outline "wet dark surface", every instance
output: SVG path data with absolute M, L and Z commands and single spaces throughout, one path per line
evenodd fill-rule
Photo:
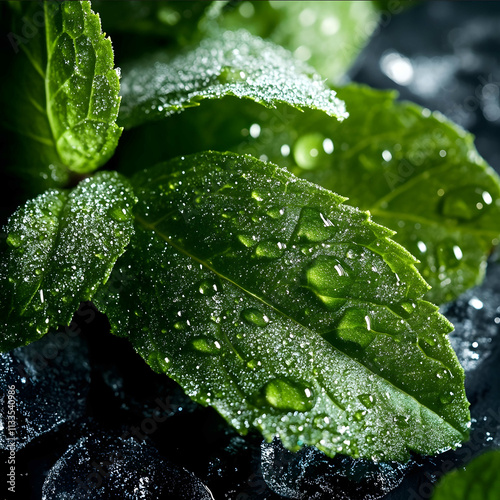
M 414 500 L 430 498 L 434 481 L 450 469 L 462 466 L 486 448 L 500 446 L 500 388 L 498 373 L 500 349 L 497 337 L 500 325 L 500 264 L 491 263 L 484 284 L 472 290 L 441 310 L 456 325 L 450 339 L 466 372 L 466 387 L 472 414 L 471 440 L 461 448 L 432 458 L 415 456 L 406 464 L 377 464 L 340 457 L 329 459 L 315 449 L 308 447 L 295 455 L 283 449 L 279 442 L 264 443 L 256 433 L 242 438 L 229 428 L 214 411 L 191 402 L 176 384 L 150 370 L 125 340 L 110 336 L 106 319 L 97 313 L 91 323 L 80 322 L 78 335 L 54 336 L 0 357 L 0 384 L 3 395 L 11 383 L 18 389 L 19 437 L 16 459 L 17 499 L 49 499 L 82 498 L 210 498 L 204 484 L 216 499 L 360 499 Z M 379 88 L 397 88 L 403 98 L 439 110 L 475 134 L 479 151 L 500 173 L 500 55 L 500 2 L 428 2 L 395 16 L 387 11 L 381 27 L 351 72 L 352 79 Z M 0 432 L 1 464 L 8 459 L 5 422 Z

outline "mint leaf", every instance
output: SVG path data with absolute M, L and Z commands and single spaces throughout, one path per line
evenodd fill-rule
M 465 470 L 455 470 L 441 478 L 436 487 L 431 500 L 495 500 L 498 496 L 498 492 L 500 488 L 500 479 L 498 475 L 498 471 L 500 467 L 500 452 L 497 450 L 491 450 L 486 452 L 474 459 L 466 466 Z
M 299 59 L 310 64 L 331 83 L 340 81 L 363 47 L 374 30 L 378 27 L 379 13 L 373 2 L 365 1 L 320 2 L 302 1 L 285 2 L 281 1 L 266 1 L 248 2 L 237 3 L 227 2 L 226 8 L 220 8 L 221 2 L 215 2 L 209 12 L 216 11 L 213 16 L 207 16 L 212 22 L 205 22 L 205 29 L 210 29 L 214 23 L 217 28 L 234 30 L 245 28 L 253 34 L 267 39 L 289 50 Z
M 314 445 L 329 455 L 338 453 L 382 459 L 406 459 L 410 450 L 429 454 L 454 446 L 466 436 L 469 417 L 463 386 L 464 375 L 446 335 L 453 328 L 432 304 L 420 299 L 428 287 L 414 267 L 415 258 L 388 238 L 393 232 L 373 223 L 366 213 L 342 204 L 343 198 L 306 181 L 298 179 L 285 170 L 247 156 L 207 153 L 174 160 L 140 172 L 131 180 L 139 200 L 135 213 L 136 232 L 125 254 L 118 260 L 108 285 L 95 295 L 95 304 L 109 316 L 113 333 L 127 337 L 152 368 L 176 380 L 195 401 L 215 407 L 241 434 L 256 428 L 269 440 L 278 434 L 287 448 L 295 450 L 304 444 Z
M 0 341 L 0 350 L 6 351 L 37 339 L 46 333 L 50 327 L 69 323 L 81 301 L 90 300 L 95 292 L 107 279 L 117 258 L 123 253 L 133 230 L 131 210 L 135 200 L 130 185 L 117 173 L 103 172 L 90 179 L 83 180 L 73 191 L 50 190 L 29 201 L 11 217 L 5 229 L 7 237 L 0 260 L 2 337 Z
M 500 185 L 498 176 L 476 152 L 472 136 L 437 113 L 432 113 L 414 104 L 395 101 L 395 93 L 375 90 L 360 86 L 351 85 L 339 90 L 338 96 L 345 101 L 350 114 L 348 119 L 339 124 L 321 112 L 307 111 L 303 113 L 282 106 L 272 110 L 230 98 L 217 102 L 206 102 L 198 108 L 170 119 L 168 135 L 161 125 L 145 127 L 130 135 L 120 158 L 125 169 L 131 171 L 135 166 L 127 158 L 135 158 L 140 152 L 137 145 L 148 144 L 149 162 L 157 161 L 166 151 L 173 156 L 209 149 L 227 150 L 249 154 L 278 163 L 295 174 L 348 197 L 348 203 L 371 212 L 374 220 L 398 232 L 392 237 L 422 262 L 416 266 L 432 288 L 425 297 L 437 303 L 447 302 L 483 280 L 487 257 L 500 238 Z M 233 127 L 226 126 L 230 119 Z
M 280 47 L 253 36 L 244 31 L 232 32 L 228 31 L 211 38 L 204 39 L 197 48 L 176 57 L 169 57 L 164 52 L 124 66 L 124 77 L 122 83 L 123 104 L 120 113 L 120 123 L 129 128 L 154 119 L 158 119 L 197 105 L 204 99 L 217 99 L 229 95 L 253 100 L 271 108 L 281 102 L 297 108 L 320 109 L 340 120 L 347 116 L 343 103 L 335 97 L 335 92 L 328 89 L 312 69 L 292 57 L 290 53 Z
M 173 1 L 143 0 L 139 2 L 135 0 L 112 2 L 105 0 L 94 0 L 92 6 L 98 11 L 106 30 L 113 33 L 124 33 L 148 36 L 160 36 L 180 43 L 184 43 L 199 34 L 195 28 L 198 21 L 213 2 L 209 1 Z M 134 37 L 134 42 L 137 43 L 137 37 Z
M 122 130 L 115 124 L 120 103 L 118 73 L 113 67 L 113 53 L 110 40 L 101 33 L 99 17 L 91 11 L 89 2 L 69 2 L 24 2 L 17 6 L 18 14 L 14 14 L 15 24 L 11 39 L 12 47 L 20 53 L 15 55 L 12 73 L 16 77 L 9 79 L 10 87 L 4 98 L 8 101 L 8 112 L 1 118 L 5 127 L 14 132 L 16 141 L 12 162 L 45 186 L 62 186 L 68 181 L 69 172 L 84 173 L 94 170 L 105 163 L 113 154 Z M 15 34 L 23 32 L 23 23 L 31 23 L 34 30 L 32 38 L 26 39 Z

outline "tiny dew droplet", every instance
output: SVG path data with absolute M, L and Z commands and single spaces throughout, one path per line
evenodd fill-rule
M 263 389 L 263 394 L 268 404 L 277 409 L 303 412 L 311 410 L 314 406 L 314 395 L 312 390 L 303 384 L 282 378 L 275 378 L 268 382 Z
M 270 321 L 268 317 L 263 313 L 259 310 L 255 308 L 249 308 L 244 310 L 240 313 L 242 320 L 249 324 L 254 326 L 265 327 Z

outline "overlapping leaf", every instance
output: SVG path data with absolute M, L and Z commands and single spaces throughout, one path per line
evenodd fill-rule
M 120 112 L 120 122 L 127 128 L 152 120 L 171 115 L 188 107 L 197 106 L 202 99 L 217 99 L 227 95 L 253 100 L 270 107 L 283 102 L 295 108 L 320 109 L 329 115 L 342 120 L 346 115 L 344 104 L 335 97 L 335 92 L 327 88 L 321 79 L 311 68 L 296 60 L 284 49 L 241 30 L 237 32 L 227 31 L 203 40 L 198 47 L 182 55 L 171 57 L 164 53 L 156 54 L 148 59 L 143 59 L 124 66 L 124 76 L 122 86 L 123 105 Z
M 227 2 L 227 6 L 221 7 L 222 2 L 215 2 L 209 14 L 217 9 L 212 16 L 208 15 L 203 24 L 206 29 L 214 25 L 220 29 L 235 29 L 245 28 L 253 34 L 268 39 L 292 52 L 298 59 L 310 64 L 331 83 L 339 83 L 373 32 L 379 25 L 379 12 L 374 2 L 364 1 L 321 2 L 301 1 L 284 2 L 263 0 L 256 2 Z M 390 12 L 402 9 L 398 6 L 391 6 Z M 384 17 L 380 22 L 387 22 Z
M 302 113 L 283 106 L 273 110 L 229 98 L 217 103 L 206 102 L 199 108 L 171 118 L 168 135 L 162 127 L 149 126 L 130 135 L 122 156 L 124 165 L 135 168 L 126 158 L 135 158 L 134 143 L 146 144 L 150 162 L 157 161 L 167 152 L 172 156 L 210 148 L 246 153 L 276 162 L 298 175 L 348 197 L 348 204 L 370 210 L 374 220 L 398 232 L 394 238 L 420 260 L 419 269 L 432 288 L 426 297 L 435 302 L 441 303 L 451 300 L 482 280 L 488 255 L 500 236 L 500 183 L 497 175 L 478 154 L 473 143 L 473 137 L 440 115 L 411 104 L 394 101 L 395 94 L 356 86 L 350 86 L 339 90 L 339 96 L 346 102 L 350 117 L 340 124 L 321 113 L 309 111 Z M 229 118 L 233 126 L 227 127 Z
M 131 210 L 135 199 L 129 184 L 116 173 L 103 172 L 90 179 L 83 181 L 72 191 L 50 190 L 28 202 L 11 217 L 6 228 L 7 235 L 6 244 L 2 249 L 0 264 L 1 331 L 0 350 L 6 351 L 37 339 L 46 333 L 49 328 L 69 323 L 81 301 L 90 300 L 94 293 L 107 279 L 117 258 L 122 254 L 131 237 L 133 230 Z
M 315 445 L 330 455 L 335 454 L 405 460 L 410 450 L 429 454 L 456 445 L 467 434 L 468 411 L 463 386 L 463 372 L 445 334 L 452 328 L 435 306 L 420 299 L 428 287 L 415 269 L 413 256 L 388 238 L 392 232 L 370 221 L 368 214 L 342 204 L 345 199 L 280 169 L 252 158 L 227 154 L 207 153 L 171 161 L 139 173 L 131 180 L 139 200 L 135 214 L 136 232 L 125 254 L 118 261 L 111 281 L 95 296 L 97 306 L 109 316 L 114 333 L 127 337 L 153 368 L 177 380 L 195 401 L 213 406 L 241 433 L 258 428 L 268 440 L 278 434 L 290 450 L 305 444 Z
M 91 11 L 89 1 L 76 2 L 23 2 L 14 6 L 16 11 L 14 29 L 9 35 L 13 50 L 18 53 L 13 55 L 13 65 L 10 71 L 13 77 L 8 79 L 8 87 L 2 92 L 7 111 L 1 116 L 4 126 L 13 132 L 14 137 L 11 161 L 15 168 L 31 178 L 34 185 L 32 192 L 46 186 L 61 186 L 66 183 L 71 172 L 83 173 L 93 171 L 107 161 L 114 151 L 122 130 L 115 124 L 120 102 L 118 73 L 113 67 L 113 53 L 110 40 L 101 32 L 99 17 Z
M 500 450 L 491 450 L 484 453 L 470 462 L 467 466 L 465 470 L 455 470 L 441 478 L 433 493 L 432 500 L 497 500 L 500 486 L 500 479 L 498 475 L 498 471 L 500 466 Z

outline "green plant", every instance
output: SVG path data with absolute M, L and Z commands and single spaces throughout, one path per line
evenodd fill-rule
M 446 335 L 453 328 L 428 299 L 441 304 L 482 279 L 487 256 L 499 237 L 500 187 L 497 176 L 477 154 L 470 136 L 438 114 L 396 100 L 393 94 L 350 85 L 333 92 L 309 66 L 293 58 L 286 49 L 238 29 L 238 22 L 219 5 L 192 5 L 191 22 L 182 18 L 183 7 L 174 3 L 157 16 L 177 21 L 169 48 L 151 56 L 147 47 L 130 60 L 123 56 L 123 78 L 114 68 L 112 48 L 88 2 L 13 4 L 13 34 L 22 32 L 23 23 L 42 12 L 45 27 L 31 38 L 10 37 L 17 51 L 4 95 L 6 110 L 4 124 L 12 141 L 10 164 L 24 178 L 27 193 L 43 192 L 20 207 L 7 222 L 1 265 L 2 351 L 37 340 L 52 328 L 69 323 L 80 302 L 90 300 L 109 317 L 113 333 L 127 337 L 153 369 L 174 378 L 195 401 L 212 406 L 241 433 L 257 428 L 268 440 L 277 434 L 290 450 L 310 443 L 330 455 L 338 453 L 374 459 L 406 460 L 411 450 L 429 455 L 457 445 L 467 437 L 469 413 L 463 385 L 464 375 Z M 111 159 L 119 171 L 93 172 Z M 199 27 L 191 39 L 186 24 Z M 325 187 L 350 197 L 350 202 Z M 236 31 L 223 31 L 226 22 Z M 431 290 L 416 267 L 433 286 Z

